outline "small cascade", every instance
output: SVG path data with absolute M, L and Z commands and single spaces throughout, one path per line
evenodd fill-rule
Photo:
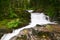
M 18 35 L 20 31 L 24 30 L 23 29 L 35 27 L 37 24 L 39 25 L 52 24 L 57 24 L 54 22 L 50 22 L 49 17 L 50 16 L 46 16 L 44 13 L 32 13 L 33 10 L 26 10 L 31 13 L 31 23 L 30 21 L 29 25 L 26 26 L 15 30 L 14 29 L 12 33 L 4 34 L 1 38 L 1 40 L 9 40 L 13 37 Z M 47 17 L 48 19 L 45 18 Z

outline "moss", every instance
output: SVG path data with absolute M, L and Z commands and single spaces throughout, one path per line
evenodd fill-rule
M 29 24 L 30 20 L 30 15 L 31 17 L 30 13 L 25 10 L 17 9 L 15 9 L 14 12 L 16 13 L 17 17 L 18 19 L 19 17 L 19 22 L 18 27 L 27 26 L 25 25 Z
M 30 21 L 30 13 L 24 10 L 21 9 L 11 9 L 9 10 L 9 13 L 7 13 L 8 15 L 5 15 L 5 13 L 1 15 L 3 15 L 2 20 L 0 20 L 1 23 L 0 23 L 0 26 L 1 28 L 10 28 L 11 29 L 12 28 L 12 29 L 16 29 L 16 28 L 22 27 L 22 26 L 26 26 L 27 24 L 29 24 Z M 5 15 L 5 16 L 4 15 Z

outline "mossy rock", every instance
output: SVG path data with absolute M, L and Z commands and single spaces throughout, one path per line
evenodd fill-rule
M 13 31 L 13 29 L 15 29 L 28 25 L 30 21 L 30 13 L 24 10 L 18 9 L 15 10 L 14 9 L 12 14 L 14 15 L 9 15 L 12 13 L 8 14 L 10 13 L 5 13 L 7 14 L 6 16 L 4 12 L 4 14 L 2 14 L 2 19 L 0 21 L 0 38 L 3 34 L 8 33 L 9 33 Z M 5 15 L 5 16 L 4 17 L 4 15 Z
M 28 25 L 30 22 L 30 15 L 31 17 L 30 13 L 25 10 L 19 9 L 11 9 L 10 8 L 9 13 L 3 13 L 2 16 L 2 20 L 1 18 L 0 23 L 1 21 L 0 26 L 1 24 L 0 28 L 4 29 L 3 28 L 7 29 L 5 28 L 11 29 L 15 29 Z M 6 14 L 7 14 L 7 15 L 6 16 Z
M 28 25 L 30 22 L 31 17 L 29 16 L 31 16 L 30 13 L 25 10 L 17 9 L 15 9 L 14 12 L 17 16 L 18 20 L 19 19 L 18 23 L 19 22 L 17 27 L 14 28 L 17 28 L 22 27 Z

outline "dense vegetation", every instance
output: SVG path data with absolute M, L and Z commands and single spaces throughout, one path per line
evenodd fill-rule
M 44 12 L 51 17 L 52 20 L 57 20 L 59 21 L 60 19 L 60 0 L 0 0 L 0 27 L 2 28 L 6 26 L 8 28 L 14 28 L 19 26 L 17 25 L 21 25 L 18 27 L 28 24 L 30 20 L 29 21 L 30 17 L 29 18 L 30 14 L 24 10 L 32 9 L 34 10 L 37 9 L 44 9 Z M 1 26 L 4 25 L 3 27 Z M 27 15 L 28 15 L 28 16 L 27 17 Z M 55 19 L 55 18 L 56 18 L 57 19 Z
M 60 0 L 37 0 L 39 1 L 35 0 L 31 0 L 31 4 L 33 8 L 39 9 L 40 7 L 40 9 L 43 8 L 46 14 L 50 16 L 53 20 L 57 17 L 60 16 Z

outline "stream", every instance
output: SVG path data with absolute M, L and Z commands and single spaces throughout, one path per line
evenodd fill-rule
M 55 22 L 51 22 L 49 19 L 49 16 L 48 16 L 43 13 L 32 13 L 33 10 L 26 10 L 31 13 L 31 23 L 30 21 L 29 25 L 26 26 L 15 30 L 14 29 L 12 33 L 4 34 L 1 38 L 1 40 L 9 40 L 13 37 L 18 35 L 20 31 L 24 30 L 23 29 L 35 27 L 37 24 L 40 25 L 53 24 L 57 24 Z M 47 19 L 46 20 L 46 18 L 47 18 Z

